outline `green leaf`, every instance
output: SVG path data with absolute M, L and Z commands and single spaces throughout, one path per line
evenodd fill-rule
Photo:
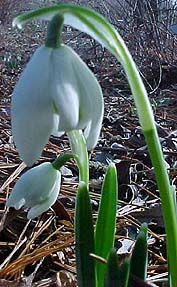
M 132 254 L 130 264 L 130 274 L 140 279 L 145 280 L 147 275 L 147 224 L 144 223 L 140 228 L 140 230 L 135 243 Z
M 96 287 L 95 278 L 95 263 L 94 259 L 90 255 L 90 253 L 94 253 L 94 231 L 92 217 L 92 212 L 90 200 L 88 191 L 86 183 L 81 182 L 78 189 L 76 201 L 75 220 L 75 232 L 76 254 L 76 265 L 77 271 L 78 287 Z
M 106 274 L 105 278 L 104 287 L 126 287 L 128 286 L 129 268 L 129 259 L 126 258 L 121 266 L 118 266 L 118 258 L 115 249 L 112 249 L 109 255 L 106 266 Z
M 116 168 L 115 165 L 111 163 L 106 173 L 102 188 L 102 192 L 97 221 L 96 223 L 95 238 L 95 254 L 105 259 L 106 259 L 110 251 L 114 245 L 114 239 L 116 223 L 117 200 L 118 189 Z M 105 265 L 99 262 L 96 263 L 97 286 L 102 287 L 104 282 Z

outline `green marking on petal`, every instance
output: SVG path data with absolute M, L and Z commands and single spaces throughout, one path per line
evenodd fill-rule
M 52 101 L 52 106 L 54 113 L 59 114 L 59 111 L 57 106 L 53 100 Z

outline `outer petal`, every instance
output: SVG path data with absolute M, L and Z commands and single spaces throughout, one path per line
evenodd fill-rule
M 40 47 L 35 53 L 27 65 L 20 78 L 14 90 L 12 98 L 12 130 L 14 138 L 19 154 L 28 166 L 32 165 L 40 155 L 44 146 L 47 142 L 53 127 L 53 109 L 48 86 L 49 86 L 49 73 L 52 73 L 48 70 L 51 53 L 51 49 L 44 47 Z
M 54 86 L 52 79 L 51 84 L 52 82 L 51 88 L 54 101 L 61 119 L 59 123 L 59 131 L 70 131 L 74 129 L 85 129 L 85 135 L 88 149 L 92 149 L 96 144 L 100 133 L 101 125 L 103 118 L 103 108 L 104 110 L 102 90 L 94 75 L 87 66 L 75 52 L 67 46 L 63 45 L 58 49 L 54 50 L 52 54 L 52 63 L 55 68 L 54 76 L 56 77 Z
M 98 120 L 95 113 L 94 117 L 90 123 L 89 123 L 84 131 L 84 135 L 85 137 L 88 150 L 92 150 L 96 145 L 98 141 L 98 137 L 99 138 L 102 125 L 102 118 Z
M 50 195 L 42 202 L 41 203 L 34 206 L 30 209 L 27 215 L 28 220 L 29 219 L 32 219 L 38 216 L 49 209 L 55 202 L 57 199 L 59 193 L 61 180 L 61 177 L 56 180 L 52 190 L 50 193 Z
M 89 150 L 94 148 L 97 142 L 100 133 L 103 116 L 104 107 L 103 96 L 101 88 L 97 80 L 94 75 L 87 66 L 73 50 L 72 52 L 73 55 L 71 63 L 77 85 L 77 89 L 79 94 L 79 103 L 80 107 L 79 109 L 80 113 L 79 124 L 77 128 L 85 129 L 84 133 L 86 138 L 87 146 Z
M 24 181 L 26 186 L 25 195 L 25 199 L 26 203 L 25 206 L 29 208 L 39 203 L 39 204 L 46 200 L 50 195 L 52 193 L 53 189 L 57 182 L 58 188 L 58 192 L 60 188 L 61 175 L 60 171 L 57 170 L 53 168 L 52 164 L 48 162 L 46 162 L 36 167 L 31 169 L 27 174 L 26 172 L 26 176 L 23 181 Z
M 59 125 L 59 120 L 60 118 L 58 114 L 57 116 L 56 112 L 53 116 L 54 121 L 53 122 L 53 128 L 51 134 L 54 136 L 58 136 L 59 137 L 63 135 L 64 133 L 65 132 L 60 132 L 58 131 Z
M 72 61 L 72 56 L 71 49 L 64 45 L 62 45 L 57 49 L 53 49 L 51 56 L 50 66 L 50 70 L 53 70 L 53 73 L 51 74 L 50 87 L 51 95 L 53 99 L 58 115 L 59 114 L 60 118 L 58 130 L 61 131 L 69 131 L 77 128 L 78 123 L 79 119 L 79 96 L 77 88 L 77 84 L 75 80 L 75 75 L 71 65 Z
M 8 199 L 6 203 L 7 208 L 8 207 L 12 207 L 11 206 L 18 210 L 19 209 L 24 206 L 25 202 L 25 200 L 22 194 L 19 193 L 21 192 L 15 192 L 14 194 L 14 191 L 12 191 L 9 198 Z

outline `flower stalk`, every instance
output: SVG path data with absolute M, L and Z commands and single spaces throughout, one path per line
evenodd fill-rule
M 84 182 L 87 186 L 88 188 L 89 178 L 89 168 L 88 153 L 86 144 L 84 136 L 81 130 L 74 130 L 72 131 L 67 133 L 70 143 L 71 148 L 73 153 L 74 154 L 76 155 L 75 159 L 77 163 L 79 170 L 79 182 Z
M 63 165 L 65 165 L 66 162 L 71 159 L 76 159 L 77 156 L 71 153 L 66 153 L 60 156 L 52 162 L 53 167 L 57 170 L 60 170 Z
M 62 31 L 63 27 L 64 18 L 63 15 L 59 14 L 56 14 L 49 23 L 48 26 L 46 39 L 45 44 L 46 47 L 53 48 L 58 48 L 61 44 L 62 43 L 61 36 Z

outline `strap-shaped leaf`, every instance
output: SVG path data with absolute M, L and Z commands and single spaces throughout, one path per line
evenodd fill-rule
M 95 254 L 102 257 L 102 258 L 106 259 L 110 251 L 114 245 L 114 240 L 116 220 L 117 202 L 117 195 L 118 191 L 117 176 L 115 164 L 111 163 L 106 173 L 102 188 L 102 192 L 97 221 L 96 225 L 95 236 Z M 100 262 L 96 262 L 96 264 L 97 286 L 102 287 L 104 280 L 105 266 Z
M 88 191 L 86 183 L 81 182 L 78 189 L 76 201 L 75 222 L 75 232 L 76 254 L 76 263 L 77 271 L 78 287 L 95 287 L 95 263 L 94 259 L 90 255 L 90 253 L 94 253 L 94 231 L 92 219 L 92 213 L 90 200 Z
M 144 223 L 140 228 L 139 234 L 138 234 L 135 245 L 133 249 L 130 265 L 130 273 L 140 279 L 144 280 L 146 279 L 147 271 L 147 224 Z
M 106 266 L 106 273 L 104 287 L 127 287 L 128 285 L 129 270 L 129 266 L 130 264 L 129 259 L 126 258 L 121 266 L 118 266 L 118 258 L 115 249 L 112 249 L 109 255 Z

